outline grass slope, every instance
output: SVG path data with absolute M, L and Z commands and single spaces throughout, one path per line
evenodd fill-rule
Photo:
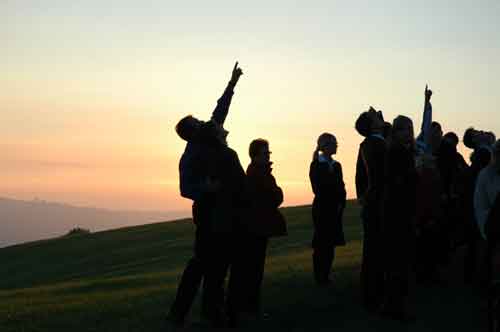
M 185 264 L 191 255 L 194 228 L 189 219 L 175 222 L 152 224 L 66 238 L 62 238 L 31 243 L 0 249 L 0 332 L 38 331 L 166 331 L 163 318 L 175 294 L 177 284 Z M 336 263 L 336 286 L 329 288 L 316 288 L 312 279 L 310 239 L 311 233 L 310 207 L 298 207 L 282 209 L 289 224 L 289 237 L 272 239 L 267 258 L 263 301 L 265 309 L 272 314 L 273 319 L 258 326 L 249 326 L 247 330 L 280 331 L 402 331 L 477 331 L 486 330 L 485 315 L 475 291 L 464 287 L 458 280 L 442 288 L 418 288 L 416 298 L 417 324 L 408 327 L 399 323 L 385 321 L 365 313 L 361 306 L 358 281 L 361 249 L 361 233 L 358 207 L 351 203 L 346 210 L 345 229 L 348 245 L 338 250 Z M 198 320 L 199 303 L 195 304 L 191 320 Z

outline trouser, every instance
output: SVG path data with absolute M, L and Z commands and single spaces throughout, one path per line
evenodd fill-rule
M 330 280 L 329 277 L 333 265 L 335 254 L 335 247 L 331 245 L 327 246 L 317 246 L 313 248 L 313 264 L 314 276 L 316 283 L 321 284 L 327 283 Z
M 235 250 L 232 261 L 230 278 L 228 288 L 227 308 L 228 314 L 234 318 L 237 314 L 242 312 L 258 314 L 261 312 L 261 286 L 262 286 L 268 240 L 266 237 L 260 237 L 248 234 L 244 234 L 237 237 L 234 246 Z
M 206 286 L 204 290 L 207 304 L 203 309 L 206 316 L 213 321 L 221 321 L 224 310 L 224 302 L 225 296 L 224 286 L 228 271 L 232 263 L 232 253 L 234 252 L 233 243 L 230 233 L 220 233 L 218 234 L 212 234 L 213 239 L 211 248 L 210 249 L 210 265 L 205 274 L 205 282 Z
M 381 304 L 384 291 L 384 274 L 382 258 L 381 228 L 380 221 L 378 214 L 369 213 L 367 208 L 363 206 L 362 215 L 362 219 L 364 232 L 363 237 L 363 254 L 361 268 L 361 285 L 364 304 L 368 310 L 377 310 Z
M 189 260 L 183 273 L 181 279 L 174 302 L 170 310 L 171 314 L 180 322 L 184 320 L 192 305 L 203 279 L 202 310 L 202 315 L 211 320 L 219 320 L 224 301 L 224 279 L 227 273 L 228 262 L 227 257 L 227 249 L 223 240 L 225 237 L 212 232 L 210 225 L 211 204 L 199 204 L 195 202 L 193 205 L 193 218 L 196 225 L 196 230 L 194 244 L 194 252 L 193 257 Z
M 189 311 L 195 299 L 197 293 L 203 279 L 202 312 L 203 315 L 208 315 L 210 304 L 208 293 L 207 285 L 206 273 L 210 265 L 208 252 L 209 242 L 209 234 L 204 230 L 197 227 L 195 236 L 193 257 L 189 260 L 183 273 L 178 287 L 176 296 L 171 308 L 171 313 L 180 321 L 184 321 L 185 317 Z

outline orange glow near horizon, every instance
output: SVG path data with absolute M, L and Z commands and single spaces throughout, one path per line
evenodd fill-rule
M 339 144 L 338 161 L 342 163 L 348 196 L 354 198 L 355 165 L 360 137 L 353 129 L 356 116 L 371 105 L 382 110 L 389 121 L 401 113 L 410 116 L 416 129 L 420 127 L 425 83 L 433 90 L 434 118 L 442 124 L 444 131 L 455 131 L 460 137 L 469 125 L 500 133 L 498 86 L 500 82 L 499 4 L 444 6 L 429 2 L 401 5 L 397 0 L 383 7 L 373 3 L 360 4 L 342 1 L 298 2 L 292 7 L 282 3 L 254 2 L 243 5 L 221 0 L 218 4 L 179 2 L 173 5 L 161 0 L 146 6 L 129 0 L 118 6 L 93 0 L 75 4 L 56 0 L 45 6 L 12 1 L 0 3 L 2 53 L 0 57 L 0 104 L 2 111 L 0 151 L 0 196 L 30 200 L 36 197 L 43 200 L 116 209 L 189 210 L 191 202 L 178 196 L 178 162 L 186 144 L 175 135 L 174 126 L 181 117 L 190 113 L 203 120 L 208 119 L 229 78 L 234 61 L 239 61 L 244 73 L 236 89 L 226 127 L 229 131 L 228 144 L 237 151 L 244 169 L 248 164 L 247 148 L 251 140 L 260 137 L 270 141 L 275 177 L 286 193 L 284 205 L 309 204 L 312 199 L 308 170 L 317 137 L 324 132 L 336 134 Z M 461 147 L 467 160 L 468 151 Z

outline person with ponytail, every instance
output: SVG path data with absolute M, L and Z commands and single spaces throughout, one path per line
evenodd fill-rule
M 314 275 L 315 280 L 318 285 L 326 285 L 331 283 L 330 274 L 333 265 L 335 254 L 335 247 L 345 245 L 344 235 L 342 222 L 343 214 L 346 203 L 346 193 L 341 164 L 333 159 L 332 155 L 336 154 L 338 145 L 335 136 L 329 133 L 323 133 L 318 139 L 316 148 L 313 154 L 313 159 L 311 163 L 309 175 L 314 195 L 314 199 L 312 209 L 312 214 L 314 233 L 312 242 Z

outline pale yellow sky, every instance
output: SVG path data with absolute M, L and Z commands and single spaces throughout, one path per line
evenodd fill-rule
M 2 2 L 0 11 L 5 23 L 0 28 L 3 52 L 0 56 L 0 104 L 2 108 L 0 155 L 0 196 L 24 199 L 39 198 L 76 204 L 111 208 L 188 210 L 191 202 L 178 197 L 178 161 L 185 145 L 173 131 L 176 122 L 187 113 L 207 120 L 228 79 L 234 61 L 238 59 L 245 73 L 236 89 L 226 127 L 230 132 L 228 142 L 239 154 L 244 168 L 248 164 L 247 147 L 252 138 L 262 137 L 270 140 L 278 183 L 285 189 L 285 205 L 310 203 L 312 197 L 308 177 L 308 167 L 317 136 L 325 131 L 334 133 L 340 142 L 338 160 L 342 163 L 349 196 L 354 194 L 354 166 L 360 138 L 352 128 L 356 116 L 371 105 L 384 110 L 387 120 L 401 114 L 410 115 L 420 127 L 424 87 L 427 82 L 434 91 L 435 119 L 442 123 L 445 131 L 452 130 L 460 135 L 470 125 L 500 133 L 500 119 L 498 115 L 500 76 L 499 6 L 497 2 L 486 1 L 471 5 L 435 1 L 410 8 L 396 1 L 387 4 L 383 11 L 372 3 L 318 2 L 315 6 L 299 0 L 285 16 L 280 6 L 256 3 L 243 8 L 221 1 L 208 4 L 157 2 L 146 8 L 133 1 L 122 1 L 119 7 L 94 1 L 75 7 L 61 1 L 54 1 L 51 7 L 42 7 L 41 2 Z

